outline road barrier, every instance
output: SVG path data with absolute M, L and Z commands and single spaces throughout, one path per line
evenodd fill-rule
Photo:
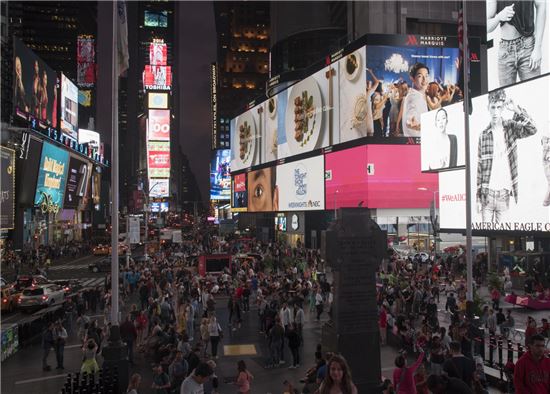
M 90 374 L 77 372 L 68 374 L 64 385 L 61 389 L 61 394 L 116 394 L 120 393 L 122 389 L 119 385 L 119 381 L 118 372 L 116 368 L 113 369 L 101 368 L 97 374 Z

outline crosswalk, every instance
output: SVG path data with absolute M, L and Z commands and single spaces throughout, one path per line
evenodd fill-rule
M 88 278 L 78 278 L 81 283 L 83 288 L 100 286 L 104 284 L 105 279 L 101 277 L 92 277 Z
M 76 270 L 80 270 L 84 268 L 87 269 L 89 264 L 90 263 L 86 262 L 84 263 L 76 263 L 72 264 L 56 265 L 50 267 L 48 271 L 63 271 Z

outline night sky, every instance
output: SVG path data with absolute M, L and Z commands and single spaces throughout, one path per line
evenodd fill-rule
M 214 19 L 213 6 L 211 2 L 182 2 L 181 6 L 185 7 L 182 18 L 175 23 L 181 24 L 183 32 L 181 45 L 179 50 L 183 50 L 183 69 L 178 77 L 181 88 L 180 92 L 183 102 L 183 111 L 180 115 L 183 119 L 183 128 L 180 132 L 180 140 L 183 152 L 189 157 L 191 169 L 195 175 L 201 191 L 203 201 L 207 202 L 209 195 L 209 163 L 211 155 L 211 122 L 210 99 L 210 63 L 216 61 L 216 36 Z

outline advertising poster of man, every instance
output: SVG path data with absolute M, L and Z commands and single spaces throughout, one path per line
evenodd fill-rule
M 18 39 L 14 37 L 14 97 L 15 113 L 20 116 L 32 115 L 39 120 L 53 127 L 57 127 L 57 109 L 58 105 L 57 90 L 57 76 L 56 72 L 46 65 L 46 63 L 30 50 Z
M 465 165 L 464 128 L 464 115 L 462 103 L 456 103 L 452 105 L 422 114 L 421 155 L 421 168 L 423 172 L 454 169 Z
M 471 180 L 473 201 L 472 224 L 474 230 L 543 231 L 550 231 L 550 120 L 548 108 L 550 92 L 550 73 L 548 75 L 506 88 L 493 91 L 473 100 L 473 112 L 470 119 L 472 148 L 471 153 L 472 176 Z
M 487 53 L 488 75 L 488 89 L 492 90 L 514 84 L 520 81 L 524 81 L 541 75 L 550 72 L 550 3 L 546 0 L 488 0 L 486 4 L 487 26 L 487 36 L 488 48 Z

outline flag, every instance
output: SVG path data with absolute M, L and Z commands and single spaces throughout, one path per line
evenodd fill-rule
M 118 76 L 122 75 L 129 67 L 128 33 L 126 2 L 124 1 L 117 1 L 118 18 L 117 35 L 118 64 L 119 69 Z

